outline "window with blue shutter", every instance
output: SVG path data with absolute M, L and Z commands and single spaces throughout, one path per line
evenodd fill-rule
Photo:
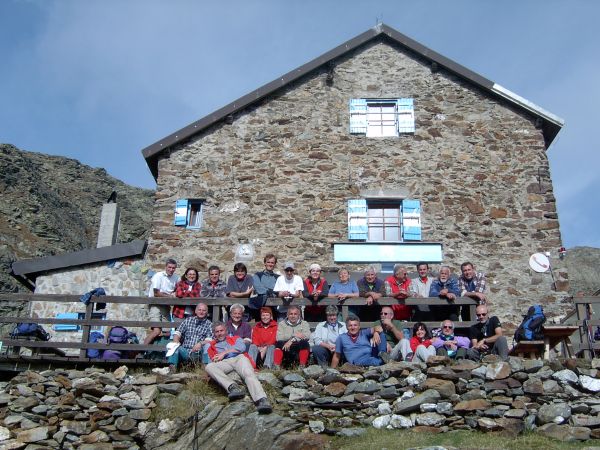
M 408 241 L 422 240 L 421 231 L 421 206 L 419 200 L 406 199 L 402 201 L 402 214 L 403 236 L 403 240 Z
M 366 99 L 352 99 L 349 101 L 350 117 L 350 124 L 349 128 L 351 134 L 362 134 L 368 137 L 384 137 L 397 136 L 402 133 L 415 133 L 415 126 L 414 103 L 413 98 L 383 99 Z
M 187 199 L 180 199 L 176 201 L 175 210 L 174 225 L 179 226 L 184 226 L 189 229 L 201 229 L 202 225 L 203 205 L 203 200 Z
M 419 200 L 407 199 L 403 200 L 391 199 L 349 199 L 348 204 L 348 239 L 372 242 L 389 242 L 418 241 L 422 240 L 421 231 L 421 208 Z
M 348 202 L 348 240 L 367 240 L 368 236 L 367 215 L 367 203 L 365 199 L 350 199 Z
M 349 104 L 350 110 L 350 134 L 367 134 L 367 101 L 364 99 L 351 99 Z

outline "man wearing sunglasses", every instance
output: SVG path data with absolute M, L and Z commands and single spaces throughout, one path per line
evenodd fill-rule
M 436 350 L 436 354 L 439 356 L 447 356 L 452 359 L 462 359 L 466 358 L 467 350 L 471 344 L 469 338 L 461 336 L 456 336 L 454 333 L 454 323 L 450 320 L 446 320 L 441 323 L 441 334 L 433 339 L 432 343 Z
M 470 326 L 470 335 L 472 347 L 467 351 L 467 358 L 478 361 L 487 354 L 491 353 L 499 356 L 503 360 L 507 360 L 509 351 L 506 338 L 503 334 L 500 322 L 497 316 L 489 316 L 487 305 L 480 305 L 476 307 L 477 324 Z

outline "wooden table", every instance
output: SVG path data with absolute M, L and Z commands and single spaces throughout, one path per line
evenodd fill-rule
M 562 348 L 563 356 L 572 357 L 573 352 L 570 337 L 575 331 L 579 330 L 579 326 L 551 325 L 546 325 L 542 327 L 544 343 L 544 354 L 543 359 L 550 359 L 550 350 L 560 344 L 562 344 Z

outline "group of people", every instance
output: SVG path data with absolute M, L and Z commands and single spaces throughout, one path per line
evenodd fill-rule
M 167 260 L 165 269 L 152 277 L 149 295 L 156 297 L 175 297 L 188 300 L 170 310 L 167 305 L 151 305 L 149 315 L 152 322 L 166 322 L 172 316 L 183 320 L 174 333 L 168 357 L 170 370 L 175 370 L 182 361 L 195 360 L 205 362 L 207 373 L 227 390 L 230 399 L 240 398 L 240 389 L 226 374 L 235 370 L 247 384 L 251 395 L 260 412 L 269 412 L 271 407 L 253 371 L 257 367 L 277 368 L 283 365 L 307 365 L 311 354 L 318 365 L 336 368 L 343 359 L 352 364 L 366 366 L 380 365 L 392 360 L 426 362 L 430 356 L 441 355 L 453 358 L 479 359 L 484 354 L 495 353 L 505 360 L 508 356 L 508 345 L 498 317 L 489 315 L 485 295 L 485 277 L 469 261 L 461 265 L 461 277 L 452 279 L 448 266 L 441 266 L 438 278 L 431 277 L 427 263 L 417 263 L 418 278 L 410 279 L 404 266 L 396 265 L 393 274 L 382 281 L 373 267 L 366 268 L 363 279 L 351 281 L 348 269 L 339 269 L 338 280 L 329 287 L 318 264 L 312 264 L 304 281 L 298 274 L 292 262 L 285 262 L 283 276 L 273 272 L 278 261 L 275 255 L 267 254 L 264 259 L 264 270 L 250 276 L 244 263 L 234 265 L 234 273 L 225 284 L 220 278 L 221 270 L 215 266 L 209 267 L 207 279 L 199 283 L 197 269 L 187 268 L 180 279 L 175 274 L 177 263 L 171 259 Z M 458 320 L 460 310 L 451 302 L 462 295 L 477 299 L 477 323 L 469 328 L 469 337 L 455 335 L 454 321 Z M 214 298 L 230 297 L 234 303 L 229 308 L 226 322 L 209 320 L 209 305 L 194 302 L 191 298 Z M 340 310 L 334 305 L 323 306 L 318 302 L 327 297 L 343 301 L 349 298 L 365 298 L 364 306 L 350 307 L 351 312 L 345 322 L 340 321 Z M 414 310 L 401 301 L 409 297 L 438 297 L 446 301 L 439 305 L 418 307 Z M 441 320 L 439 333 L 432 337 L 425 321 Z M 152 327 L 144 343 L 150 343 L 164 332 L 160 327 Z M 398 304 L 381 307 L 377 301 L 382 297 L 392 297 L 400 300 Z M 292 300 L 304 297 L 313 301 L 302 311 Z M 283 301 L 274 311 L 265 305 L 268 298 L 279 298 Z M 401 322 L 411 319 L 417 320 L 411 332 Z M 375 322 L 372 328 L 361 328 L 361 320 Z M 324 319 L 312 332 L 308 323 Z M 247 307 L 234 300 L 247 297 Z M 247 319 L 255 319 L 252 327 Z

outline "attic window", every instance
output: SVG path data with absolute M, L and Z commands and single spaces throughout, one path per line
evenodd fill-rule
M 184 226 L 188 229 L 201 229 L 202 225 L 203 207 L 203 200 L 199 199 L 181 199 L 176 201 L 174 224 L 177 226 Z
M 384 137 L 399 136 L 400 133 L 415 133 L 413 98 L 400 98 L 398 99 L 351 99 L 349 104 L 350 114 L 350 134 L 362 134 L 368 137 Z

